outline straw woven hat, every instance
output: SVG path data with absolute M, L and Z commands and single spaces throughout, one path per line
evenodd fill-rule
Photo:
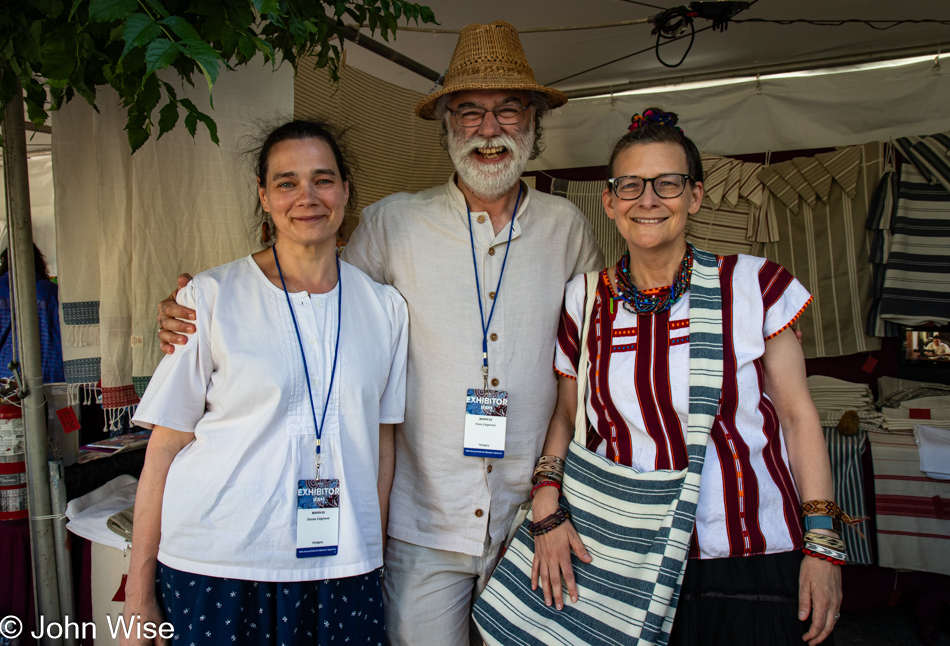
M 459 39 L 445 76 L 442 88 L 426 96 L 416 107 L 417 116 L 430 120 L 436 120 L 435 105 L 441 96 L 458 91 L 479 90 L 511 89 L 542 92 L 549 98 L 551 108 L 559 107 L 567 101 L 567 96 L 558 90 L 538 84 L 528 63 L 516 29 L 509 22 L 495 21 L 487 25 L 481 24 L 466 25 L 460 32 Z

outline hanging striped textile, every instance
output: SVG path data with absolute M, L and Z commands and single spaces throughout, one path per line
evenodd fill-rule
M 600 246 L 605 258 L 607 266 L 615 264 L 627 249 L 626 243 L 619 233 L 613 221 L 607 217 L 603 207 L 602 194 L 605 185 L 605 181 L 572 181 L 560 179 L 552 179 L 552 194 L 566 198 L 578 207 L 591 223 L 593 227 L 595 239 Z
M 950 192 L 936 172 L 920 156 L 914 156 L 919 162 L 902 164 L 896 212 L 893 227 L 894 233 L 884 271 L 883 287 L 878 310 L 879 319 L 896 324 L 911 326 L 931 323 L 944 326 L 950 322 L 950 203 Z M 943 157 L 945 169 L 950 175 L 950 157 Z M 910 152 L 919 151 L 924 141 L 918 141 Z M 920 167 L 926 168 L 928 174 L 921 173 Z
M 867 517 L 862 472 L 862 455 L 866 448 L 866 432 L 860 429 L 855 435 L 846 436 L 839 433 L 836 425 L 823 425 L 823 430 L 830 457 L 834 487 L 834 499 L 850 516 Z M 864 535 L 863 538 L 854 527 L 844 524 L 842 537 L 847 547 L 848 563 L 869 565 L 873 563 L 870 540 L 866 524 L 858 527 Z
M 398 192 L 414 192 L 445 183 L 455 170 L 446 150 L 440 144 L 441 122 L 424 120 L 415 116 L 414 109 L 424 94 L 395 85 L 348 65 L 341 66 L 339 85 L 332 83 L 326 69 L 319 69 L 305 61 L 298 65 L 294 81 L 293 112 L 295 118 L 329 119 L 336 127 L 347 128 L 347 149 L 359 163 L 354 175 L 358 190 L 356 212 L 388 195 Z
M 878 563 L 884 567 L 921 571 L 950 575 L 950 482 L 930 478 L 920 471 L 919 450 L 912 434 L 875 433 L 868 433 L 873 461 L 877 531 Z
M 868 262 L 873 234 L 865 228 L 871 197 L 881 175 L 882 165 L 882 146 L 877 142 L 816 155 L 808 161 L 790 161 L 765 167 L 758 174 L 770 195 L 769 209 L 780 225 L 781 241 L 755 244 L 753 252 L 783 265 L 813 294 L 814 302 L 801 317 L 799 325 L 803 332 L 802 345 L 806 358 L 839 356 L 880 349 L 880 338 L 865 335 L 865 325 L 871 305 L 872 268 Z

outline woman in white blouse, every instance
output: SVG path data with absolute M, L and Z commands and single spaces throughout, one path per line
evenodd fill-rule
M 812 298 L 785 269 L 764 259 L 741 255 L 718 258 L 722 301 L 724 370 L 720 406 L 706 448 L 695 526 L 670 644 L 699 646 L 821 643 L 828 638 L 837 618 L 841 595 L 839 566 L 828 560 L 803 554 L 802 501 L 831 500 L 833 492 L 830 466 L 817 413 L 807 390 L 803 356 L 791 326 Z M 676 116 L 653 109 L 635 117 L 629 133 L 616 145 L 608 169 L 610 179 L 603 193 L 604 208 L 626 241 L 629 252 L 601 274 L 595 294 L 585 294 L 585 276 L 578 276 L 567 287 L 554 365 L 560 376 L 558 401 L 538 467 L 542 473 L 565 458 L 574 433 L 580 339 L 586 298 L 595 298 L 588 346 L 590 357 L 587 409 L 589 425 L 588 448 L 639 471 L 686 469 L 688 461 L 685 438 L 689 400 L 689 290 L 693 252 L 685 237 L 688 216 L 699 210 L 703 196 L 701 159 L 695 146 L 676 126 Z M 575 603 L 578 595 L 571 563 L 571 551 L 588 563 L 592 559 L 570 521 L 558 514 L 560 482 L 555 478 L 537 479 L 533 511 L 535 523 L 562 524 L 536 536 L 532 584 L 540 587 L 546 604 L 563 608 L 562 582 Z M 833 538 L 835 533 L 816 528 L 815 532 Z
M 133 421 L 153 430 L 137 494 L 125 616 L 160 623 L 162 615 L 173 625 L 176 643 L 225 644 L 384 643 L 382 600 L 379 578 L 393 469 L 393 425 L 404 420 L 407 308 L 398 293 L 336 258 L 336 240 L 348 204 L 354 203 L 350 167 L 332 130 L 324 124 L 296 120 L 271 131 L 261 147 L 256 166 L 263 225 L 264 250 L 200 274 L 178 293 L 178 302 L 196 310 L 196 334 L 158 366 Z

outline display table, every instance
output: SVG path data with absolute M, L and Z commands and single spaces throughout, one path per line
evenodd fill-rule
M 920 471 L 919 450 L 912 434 L 871 432 L 867 434 L 871 445 L 874 474 L 878 559 L 880 566 L 950 575 L 950 481 L 931 479 Z

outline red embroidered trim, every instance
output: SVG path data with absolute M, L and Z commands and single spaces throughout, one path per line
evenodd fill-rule
M 775 337 L 790 327 L 796 322 L 806 309 L 811 303 L 815 297 L 811 296 L 808 300 L 794 317 L 784 326 L 782 328 L 771 335 L 766 337 L 765 342 Z
M 132 384 L 118 387 L 102 387 L 102 407 L 105 409 L 122 408 L 138 404 L 140 400 L 135 390 Z

